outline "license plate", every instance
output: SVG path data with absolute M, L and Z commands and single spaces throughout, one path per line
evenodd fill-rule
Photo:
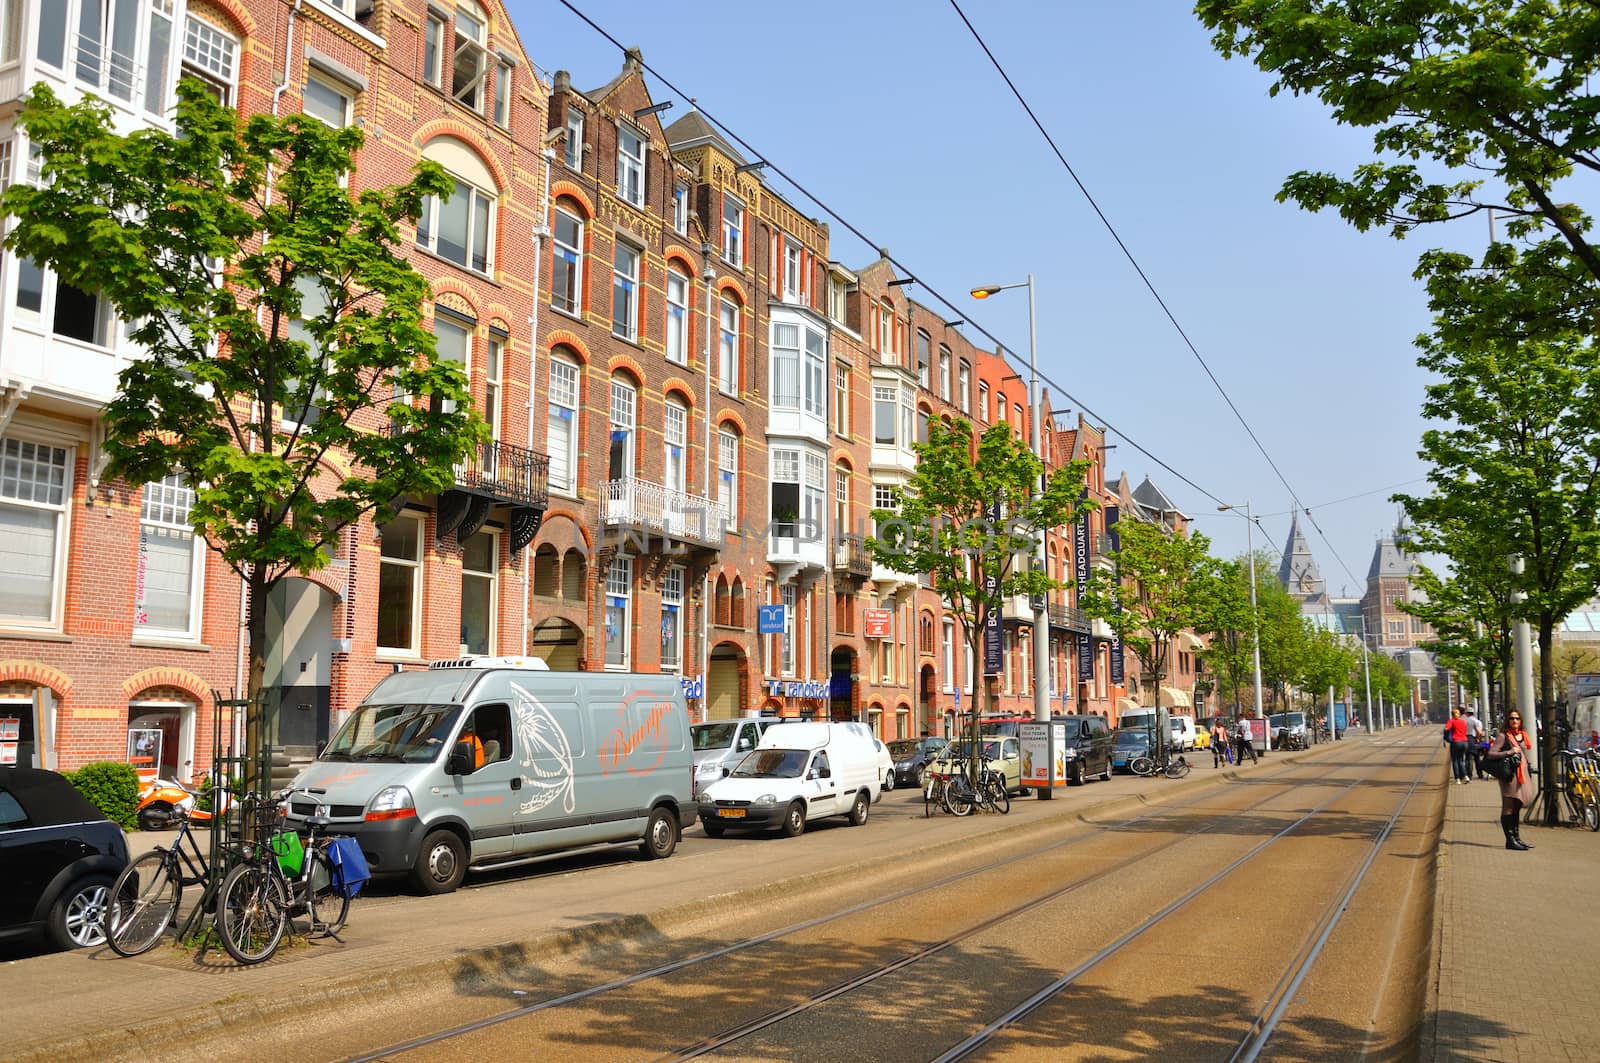
M 745 810 L 741 808 L 721 808 L 716 811 L 719 818 L 745 818 L 746 814 Z

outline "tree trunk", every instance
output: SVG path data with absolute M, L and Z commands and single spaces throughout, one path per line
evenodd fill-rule
M 252 570 L 249 582 L 248 622 L 247 629 L 249 658 L 245 696 L 247 705 L 233 710 L 245 712 L 244 748 L 238 752 L 244 758 L 242 786 L 246 792 L 265 792 L 270 785 L 270 773 L 263 778 L 263 772 L 271 762 L 266 748 L 270 738 L 265 711 L 265 683 L 267 636 L 267 601 L 271 586 L 257 565 Z M 247 839 L 252 825 L 246 821 L 243 825 Z
M 1557 703 L 1555 693 L 1554 671 L 1555 663 L 1552 658 L 1553 630 L 1559 619 L 1542 613 L 1539 618 L 1538 642 L 1540 655 L 1539 700 L 1536 709 L 1539 721 L 1539 756 L 1544 814 L 1543 821 L 1546 826 L 1561 826 L 1561 810 L 1556 789 L 1556 754 L 1560 740 L 1555 728 Z

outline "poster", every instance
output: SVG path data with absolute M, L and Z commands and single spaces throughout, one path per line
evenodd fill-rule
M 0 742 L 0 766 L 16 765 L 18 761 L 18 744 L 15 742 Z
M 20 718 L 0 718 L 0 742 L 17 742 L 20 738 Z
M 1065 725 L 1053 723 L 1024 723 L 1019 725 L 1019 741 L 1021 748 L 1021 785 L 1038 788 L 1063 786 L 1067 784 L 1065 757 Z
M 153 729 L 129 729 L 127 737 L 127 761 L 141 777 L 152 778 L 156 776 L 161 760 L 163 733 L 160 728 Z

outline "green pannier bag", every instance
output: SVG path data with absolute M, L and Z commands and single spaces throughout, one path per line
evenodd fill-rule
M 271 846 L 276 854 L 281 869 L 288 876 L 298 876 L 302 870 L 304 859 L 304 848 L 298 833 L 291 831 L 282 831 L 273 836 Z

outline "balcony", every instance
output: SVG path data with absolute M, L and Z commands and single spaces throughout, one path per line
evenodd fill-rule
M 1102 567 L 1108 570 L 1114 568 L 1114 561 L 1111 555 L 1111 541 L 1109 536 L 1105 534 L 1093 534 L 1091 538 L 1090 556 L 1091 564 L 1095 567 Z
M 544 509 L 548 502 L 548 456 L 505 442 L 492 441 L 478 446 L 463 464 L 456 467 L 456 481 L 460 489 L 511 505 Z
M 605 525 L 656 534 L 677 544 L 721 550 L 726 538 L 726 515 L 720 502 L 636 478 L 609 480 L 604 485 L 601 518 Z
M 862 535 L 847 534 L 835 536 L 833 567 L 835 571 L 862 578 L 870 576 L 872 571 L 872 563 L 865 544 L 865 539 Z
M 1083 633 L 1089 633 L 1092 625 L 1086 613 L 1080 608 L 1052 603 L 1049 607 L 1049 620 L 1051 627 Z

